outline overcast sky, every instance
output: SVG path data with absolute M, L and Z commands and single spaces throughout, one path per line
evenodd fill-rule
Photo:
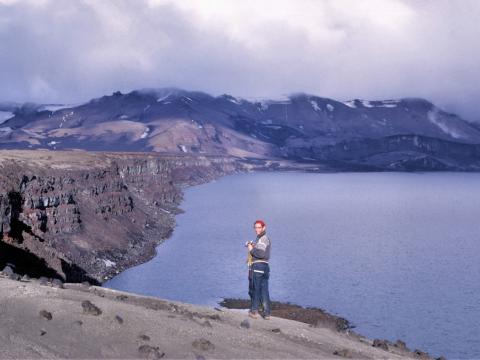
M 381 99 L 404 97 L 425 97 L 447 110 L 459 113 L 469 119 L 480 121 L 477 102 L 480 97 L 480 25 L 480 1 L 476 0 L 330 0 L 264 0 L 149 0 L 122 1 L 82 0 L 0 0 L 0 100 L 73 103 L 85 101 L 118 90 L 124 92 L 139 88 L 172 86 L 208 92 L 216 95 L 226 93 L 243 97 L 275 97 L 294 92 L 306 92 L 342 100 L 354 98 Z

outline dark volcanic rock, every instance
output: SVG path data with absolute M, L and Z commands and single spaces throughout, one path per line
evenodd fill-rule
M 345 319 L 328 313 L 322 309 L 313 307 L 307 307 L 307 308 L 294 304 L 271 301 L 271 315 L 278 317 L 299 321 L 309 324 L 313 327 L 328 327 L 340 331 L 345 331 L 353 328 L 349 321 Z M 228 308 L 239 309 L 248 309 L 250 306 L 250 300 L 244 299 L 231 299 L 227 298 L 220 302 L 220 305 Z
M 380 348 L 384 350 L 388 350 L 388 345 L 386 341 L 381 339 L 374 339 L 373 342 L 372 346 L 375 347 Z
M 395 347 L 402 350 L 409 351 L 408 347 L 407 347 L 405 342 L 399 339 L 392 345 Z
M 103 314 L 102 313 L 101 309 L 100 309 L 91 302 L 88 300 L 86 300 L 81 303 L 83 309 L 83 313 L 85 314 L 97 316 L 101 314 Z
M 45 310 L 41 310 L 39 313 L 39 315 L 47 320 L 52 320 L 52 314 L 49 312 Z
M 165 353 L 160 351 L 159 347 L 155 347 L 148 345 L 141 345 L 138 349 L 139 354 L 143 357 L 141 358 L 150 359 L 160 359 L 165 356 Z
M 335 350 L 333 353 L 333 355 L 336 355 L 341 357 L 350 358 L 351 356 L 351 354 L 349 350 L 347 349 L 341 349 L 339 350 Z
M 124 322 L 123 318 L 121 316 L 117 315 L 116 314 L 115 319 L 119 324 L 123 324 Z
M 335 167 L 346 170 L 380 171 L 384 170 L 407 171 L 416 171 L 423 170 L 434 171 L 457 170 L 476 171 L 480 170 L 479 165 L 480 145 L 460 143 L 449 140 L 417 135 L 406 135 L 402 134 L 379 138 L 368 138 L 344 140 L 333 145 L 312 146 L 308 148 L 291 148 L 291 156 L 313 158 L 319 161 L 330 163 Z
M 150 337 L 144 334 L 140 334 L 139 337 L 140 340 L 145 341 L 150 341 Z
M 39 278 L 44 277 L 61 279 L 68 282 L 87 282 L 97 285 L 117 272 L 152 257 L 159 242 L 169 237 L 175 224 L 174 216 L 179 210 L 183 187 L 208 181 L 225 174 L 242 170 L 243 166 L 236 159 L 223 157 L 153 154 L 119 154 L 33 151 L 4 153 L 0 157 L 1 170 L 0 177 L 0 267 L 9 261 L 15 265 L 15 272 Z
M 250 328 L 250 324 L 248 320 L 249 319 L 246 319 L 242 321 L 240 325 L 241 327 L 249 329 Z
M 9 266 L 8 265 L 4 267 L 2 271 L 6 276 L 10 276 L 14 274 L 14 273 L 13 269 Z
M 428 353 L 421 350 L 415 349 L 413 352 L 415 355 L 421 358 L 424 358 L 429 359 L 430 357 Z
M 199 338 L 192 343 L 192 346 L 197 349 L 205 351 L 212 350 L 215 348 L 214 344 L 212 343 L 207 339 L 203 338 Z

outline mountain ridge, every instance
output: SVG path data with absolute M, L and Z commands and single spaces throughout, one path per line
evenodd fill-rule
M 284 159 L 300 162 L 310 162 L 338 166 L 338 170 L 446 170 L 479 171 L 480 126 L 465 120 L 454 114 L 442 110 L 429 101 L 421 98 L 340 101 L 300 92 L 282 98 L 249 100 L 225 94 L 214 96 L 204 92 L 169 87 L 165 88 L 146 88 L 125 93 L 118 91 L 69 107 L 25 104 L 12 112 L 13 116 L 5 120 L 0 128 L 0 149 L 77 149 L 103 151 L 143 151 L 227 155 L 243 158 Z M 341 147 L 356 148 L 357 152 L 345 157 Z M 414 137 L 407 147 L 401 140 L 403 136 Z M 417 162 L 420 157 L 429 158 L 424 162 Z M 398 138 L 398 147 L 392 138 Z M 397 161 L 390 160 L 395 153 Z

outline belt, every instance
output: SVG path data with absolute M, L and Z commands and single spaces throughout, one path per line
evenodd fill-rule
M 261 262 L 269 264 L 268 263 L 268 261 L 264 260 L 254 260 L 252 263 L 252 264 L 255 263 Z

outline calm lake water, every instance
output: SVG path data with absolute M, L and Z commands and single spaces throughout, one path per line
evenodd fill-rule
M 271 300 L 288 301 L 306 306 L 316 306 L 349 319 L 360 333 L 371 338 L 403 339 L 411 349 L 418 348 L 437 356 L 444 355 L 450 358 L 480 358 L 480 174 L 444 173 L 355 173 L 321 174 L 294 172 L 277 173 L 251 173 L 226 176 L 213 182 L 186 189 L 182 208 L 187 212 L 177 216 L 177 225 L 171 238 L 157 248 L 158 255 L 149 262 L 126 271 L 106 283 L 107 287 L 175 300 L 215 306 L 222 297 L 248 297 L 245 241 L 254 239 L 253 221 L 258 218 L 264 219 L 272 242 L 270 288 Z

